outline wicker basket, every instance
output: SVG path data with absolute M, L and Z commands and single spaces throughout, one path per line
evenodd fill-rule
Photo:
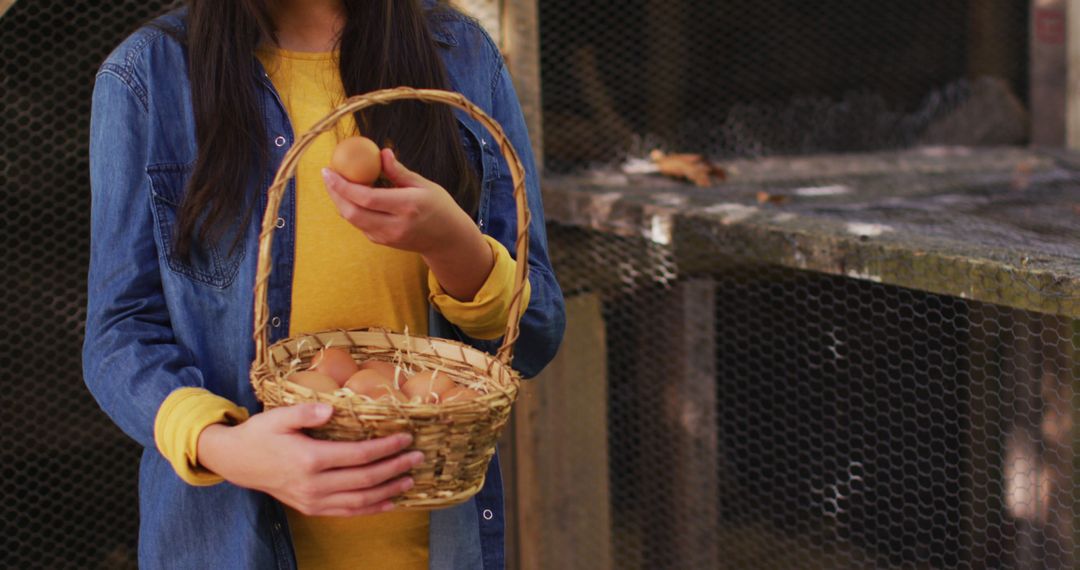
M 260 235 L 255 286 L 254 324 L 255 358 L 250 371 L 254 392 L 267 409 L 304 402 L 326 402 L 336 409 L 329 423 L 310 432 L 316 438 L 338 440 L 364 440 L 406 431 L 415 435 L 411 449 L 423 451 L 426 460 L 411 473 L 416 485 L 394 501 L 402 509 L 431 509 L 462 503 L 480 490 L 499 435 L 506 422 L 518 391 L 520 376 L 509 366 L 523 308 L 521 302 L 527 271 L 529 214 L 525 197 L 524 169 L 514 148 L 508 141 L 500 125 L 460 94 L 438 90 L 400 88 L 377 91 L 350 98 L 301 136 L 285 157 L 268 192 L 268 201 Z M 287 182 L 293 177 L 301 155 L 319 135 L 332 129 L 341 118 L 367 107 L 404 99 L 452 105 L 475 118 L 491 132 L 510 166 L 517 210 L 516 270 L 510 316 L 502 346 L 494 356 L 454 341 L 373 330 L 332 330 L 292 337 L 270 345 L 268 338 L 268 281 L 271 269 L 271 248 L 276 218 Z M 333 394 L 319 393 L 286 380 L 291 371 L 307 368 L 313 356 L 326 345 L 349 350 L 356 361 L 378 359 L 409 367 L 437 370 L 453 374 L 484 394 L 474 400 L 436 404 L 379 402 L 339 391 Z

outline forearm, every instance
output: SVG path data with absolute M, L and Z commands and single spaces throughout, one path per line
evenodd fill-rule
M 479 230 L 469 221 L 467 225 L 457 230 L 461 238 L 454 240 L 449 240 L 445 246 L 433 251 L 423 254 L 424 260 L 445 292 L 460 301 L 468 301 L 474 298 L 491 273 L 494 265 L 494 256 Z

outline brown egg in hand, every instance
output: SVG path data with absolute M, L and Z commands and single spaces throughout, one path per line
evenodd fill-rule
M 412 376 L 401 388 L 402 392 L 412 401 L 417 400 L 424 403 L 433 403 L 438 401 L 441 395 L 458 385 L 446 374 L 441 372 L 423 371 Z
M 334 379 L 318 372 L 308 371 L 302 371 L 291 374 L 288 378 L 289 381 L 316 391 L 326 393 L 332 393 L 340 387 Z
M 326 375 L 332 378 L 341 386 L 354 374 L 360 369 L 348 351 L 340 348 L 324 348 L 318 352 L 312 360 L 310 370 Z
M 354 136 L 341 140 L 334 149 L 330 163 L 330 168 L 348 180 L 358 184 L 371 185 L 377 180 L 381 173 L 382 168 L 380 150 L 377 144 L 369 138 Z

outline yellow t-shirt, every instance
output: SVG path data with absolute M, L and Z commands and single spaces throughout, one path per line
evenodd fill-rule
M 285 223 L 294 223 L 297 230 L 289 336 L 331 328 L 380 327 L 426 333 L 428 300 L 471 337 L 492 339 L 501 335 L 508 314 L 515 263 L 503 245 L 485 235 L 495 257 L 494 268 L 474 299 L 460 302 L 444 292 L 419 255 L 374 244 L 338 214 L 325 189 L 320 172 L 327 165 L 337 140 L 355 133 L 355 123 L 348 117 L 334 131 L 320 136 L 302 156 L 296 174 L 296 219 Z M 342 518 L 306 516 L 292 509 L 287 510 L 299 567 L 303 570 L 342 568 L 427 569 L 429 515 L 425 512 L 393 512 L 367 517 Z M 185 387 L 168 396 L 155 419 L 155 436 L 158 448 L 184 480 L 194 485 L 212 485 L 223 480 L 199 465 L 196 456 L 199 433 L 209 424 L 247 419 L 246 410 L 205 390 Z M 295 133 L 303 133 L 344 99 L 335 53 L 301 53 L 275 49 L 258 53 L 288 113 Z M 531 291 L 527 285 L 523 302 L 527 304 Z
M 320 170 L 328 164 L 337 141 L 357 131 L 352 117 L 345 117 L 336 130 L 318 137 L 301 158 L 296 173 L 295 255 L 289 336 L 328 329 L 379 326 L 398 331 L 427 331 L 427 269 L 420 255 L 373 244 L 357 229 L 341 217 L 325 189 Z M 394 512 L 355 518 L 310 517 L 286 508 L 300 569 L 375 568 L 420 570 L 428 568 L 428 538 L 429 516 L 426 512 Z M 300 135 L 345 99 L 334 53 L 299 53 L 277 50 L 258 53 L 289 116 L 295 134 Z

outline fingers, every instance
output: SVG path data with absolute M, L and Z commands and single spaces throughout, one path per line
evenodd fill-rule
M 412 441 L 411 435 L 403 433 L 381 438 L 359 442 L 323 441 L 311 441 L 312 454 L 308 460 L 313 471 L 323 471 L 331 469 L 364 466 L 397 454 L 409 445 Z
M 423 462 L 424 458 L 423 453 L 417 451 L 402 454 L 360 467 L 336 469 L 325 471 L 318 475 L 315 484 L 317 491 L 326 494 L 363 490 L 375 487 L 402 475 Z
M 331 169 L 323 168 L 322 173 L 328 193 L 341 213 L 343 204 L 349 204 L 370 211 L 392 213 L 397 211 L 406 197 L 400 193 L 353 183 L 346 180 Z
M 290 406 L 286 406 L 267 410 L 261 414 L 265 419 L 264 421 L 270 422 L 279 432 L 286 432 L 297 431 L 301 429 L 315 427 L 325 424 L 331 417 L 333 409 L 329 404 L 306 403 Z
M 357 491 L 337 493 L 329 496 L 318 506 L 319 516 L 357 516 L 361 514 L 372 514 L 376 512 L 384 512 L 392 508 L 391 499 L 412 488 L 414 483 L 410 477 L 403 477 L 363 491 Z
M 390 214 L 360 207 L 339 196 L 335 203 L 341 217 L 360 230 L 367 234 L 369 238 L 382 234 L 388 229 L 394 226 L 395 217 Z
M 395 153 L 389 149 L 383 149 L 381 153 L 383 172 L 384 176 L 395 186 L 400 187 L 432 187 L 438 185 L 419 174 L 412 171 L 398 161 Z

